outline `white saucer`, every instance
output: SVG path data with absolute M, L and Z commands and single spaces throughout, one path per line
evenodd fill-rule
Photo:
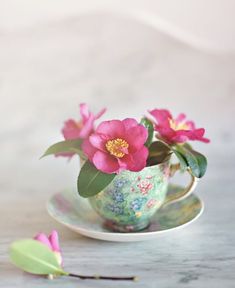
M 65 192 L 55 194 L 48 202 L 47 207 L 49 215 L 59 222 L 72 230 L 85 236 L 97 239 L 109 241 L 127 242 L 132 241 L 141 241 L 156 238 L 159 234 L 166 233 L 178 228 L 183 227 L 197 219 L 202 214 L 204 206 L 201 200 L 195 194 L 191 194 L 188 198 L 178 202 L 159 209 L 152 219 L 149 227 L 139 232 L 125 233 L 112 232 L 106 229 L 103 225 L 103 220 L 91 207 L 87 199 L 81 198 L 76 192 L 68 191 L 63 191 Z M 170 186 L 168 193 L 170 194 L 179 193 L 184 188 L 177 186 Z

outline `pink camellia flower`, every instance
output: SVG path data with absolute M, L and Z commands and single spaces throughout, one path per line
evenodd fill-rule
M 95 115 L 89 111 L 88 106 L 87 104 L 83 103 L 80 106 L 81 121 L 76 121 L 72 119 L 67 120 L 64 124 L 64 126 L 62 129 L 62 133 L 66 141 L 67 140 L 82 139 L 86 139 L 94 130 L 94 122 L 99 118 L 105 113 L 106 109 L 102 109 L 99 113 Z M 72 157 L 72 156 L 76 154 L 74 153 L 60 153 L 56 155 L 58 156 Z
M 45 245 L 51 250 L 53 251 L 55 255 L 60 266 L 61 266 L 63 262 L 62 259 L 59 243 L 58 234 L 56 230 L 53 230 L 49 236 L 45 235 L 44 233 L 40 233 L 35 236 L 34 239 L 40 242 Z
M 148 150 L 144 145 L 147 139 L 148 135 L 147 129 L 141 125 L 134 119 L 129 118 L 122 121 L 118 120 L 105 121 L 101 123 L 90 137 L 84 141 L 82 147 L 83 151 L 87 156 L 90 161 L 94 164 L 97 169 L 109 174 L 118 173 L 124 170 L 136 171 L 140 171 L 146 166 L 146 162 L 148 155 Z
M 80 106 L 81 121 L 76 121 L 72 119 L 67 120 L 62 130 L 63 135 L 66 140 L 78 139 L 84 139 L 88 137 L 94 130 L 94 121 L 102 116 L 106 110 L 107 109 L 103 109 L 96 115 L 95 115 L 89 111 L 87 104 L 83 103 Z
M 203 137 L 206 129 L 201 128 L 197 129 L 193 121 L 185 121 L 186 115 L 181 113 L 178 117 L 174 119 L 169 111 L 164 109 L 155 109 L 149 112 L 156 120 L 155 126 L 155 130 L 159 133 L 160 138 L 164 140 L 170 144 L 177 143 L 183 143 L 187 141 L 194 140 L 201 141 L 207 143 L 211 140 Z

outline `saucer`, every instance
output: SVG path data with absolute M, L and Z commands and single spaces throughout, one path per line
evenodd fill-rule
M 168 205 L 159 209 L 153 217 L 149 226 L 145 229 L 138 232 L 126 233 L 113 232 L 106 229 L 103 225 L 104 221 L 91 207 L 87 199 L 80 197 L 77 192 L 69 190 L 58 193 L 51 197 L 47 204 L 47 210 L 50 216 L 63 225 L 80 234 L 89 237 L 102 240 L 110 241 L 125 242 L 149 240 L 155 238 L 159 235 L 185 226 L 194 221 L 202 214 L 204 206 L 202 201 L 194 194 L 192 194 L 184 200 Z M 180 193 L 183 189 L 182 187 L 170 185 L 167 194 L 168 196 L 176 193 Z

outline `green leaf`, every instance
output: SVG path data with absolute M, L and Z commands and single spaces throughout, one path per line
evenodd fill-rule
M 46 156 L 51 155 L 55 155 L 61 153 L 69 153 L 73 152 L 79 154 L 83 159 L 84 157 L 84 155 L 82 151 L 81 146 L 82 141 L 81 139 L 77 139 L 75 140 L 67 140 L 56 143 L 49 147 L 46 151 L 41 157 L 40 159 Z
M 174 149 L 172 150 L 174 154 L 175 154 L 179 161 L 181 170 L 184 171 L 188 168 L 188 164 L 186 159 L 183 154 L 182 154 L 176 150 Z
M 148 137 L 145 143 L 145 146 L 148 147 L 151 145 L 153 137 L 154 132 L 154 128 L 153 124 L 148 118 L 144 117 L 145 118 L 142 118 L 140 123 L 148 130 Z
M 207 167 L 207 160 L 205 156 L 198 152 L 192 149 L 191 146 L 187 145 L 183 144 L 185 145 L 176 145 L 176 149 L 186 160 L 188 165 L 191 169 L 192 173 L 195 177 L 199 178 L 203 177 L 206 171 Z
M 184 143 L 182 146 L 188 149 L 193 150 L 192 146 L 188 143 Z
M 95 195 L 102 191 L 103 189 L 107 187 L 110 182 L 115 178 L 116 174 L 107 174 L 100 171 L 96 169 L 96 168 L 88 159 L 82 167 L 79 174 L 78 179 L 77 186 L 79 194 L 83 197 L 87 198 Z
M 147 166 L 151 166 L 156 165 L 160 163 L 162 163 L 170 159 L 170 157 L 172 153 L 171 148 L 166 144 L 161 141 L 156 141 L 152 143 L 149 148 L 149 154 L 147 162 Z
M 25 271 L 33 274 L 46 275 L 52 274 L 55 275 L 67 275 L 68 273 L 62 270 L 59 264 L 55 255 L 47 246 L 43 244 L 38 241 L 30 239 L 23 240 L 17 241 L 12 244 L 10 248 L 10 258 L 13 263 L 18 267 Z

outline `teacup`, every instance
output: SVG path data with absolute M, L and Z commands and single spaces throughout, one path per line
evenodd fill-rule
M 134 232 L 144 229 L 149 225 L 151 218 L 161 206 L 178 201 L 188 196 L 194 189 L 197 183 L 197 179 L 188 171 L 191 176 L 191 181 L 188 187 L 182 190 L 182 193 L 175 195 L 171 198 L 166 196 L 168 188 L 169 180 L 175 171 L 179 169 L 179 164 L 170 164 L 169 161 L 163 163 L 145 168 L 139 172 L 124 171 L 117 175 L 107 188 L 89 199 L 90 203 L 93 208 L 105 221 L 105 226 L 111 230 L 119 232 Z

